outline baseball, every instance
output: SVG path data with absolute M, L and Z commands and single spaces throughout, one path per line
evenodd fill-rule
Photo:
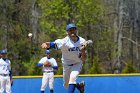
M 32 33 L 30 33 L 29 32 L 28 37 L 32 37 Z

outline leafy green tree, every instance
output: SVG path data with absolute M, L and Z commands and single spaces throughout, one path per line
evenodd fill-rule
M 101 74 L 102 72 L 101 67 L 100 69 L 99 58 L 97 57 L 95 57 L 93 61 L 93 65 L 91 66 L 90 71 L 89 73 L 92 74 Z
M 132 62 L 130 62 L 132 61 L 128 62 L 122 72 L 123 73 L 136 73 L 136 70 Z

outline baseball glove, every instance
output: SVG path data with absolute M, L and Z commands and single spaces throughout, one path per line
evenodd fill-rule
M 88 45 L 93 43 L 92 40 L 88 40 L 84 42 L 80 48 L 79 58 L 80 58 L 84 61 L 85 60 L 87 56 L 86 49 Z
M 48 61 L 46 61 L 43 65 L 46 67 L 50 67 L 51 65 L 52 64 Z
M 82 50 L 86 49 L 86 48 L 88 45 L 93 43 L 92 40 L 88 40 L 84 42 L 80 48 L 80 50 Z

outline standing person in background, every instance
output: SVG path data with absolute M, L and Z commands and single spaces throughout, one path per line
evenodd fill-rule
M 45 90 L 48 83 L 49 83 L 50 93 L 53 93 L 54 89 L 53 87 L 54 83 L 54 70 L 55 72 L 58 68 L 58 66 L 56 60 L 52 57 L 51 56 L 50 50 L 46 50 L 46 55 L 48 55 L 42 58 L 41 59 L 38 63 L 38 66 L 42 66 L 43 73 L 42 84 L 41 89 L 41 93 L 44 93 Z
M 4 93 L 5 88 L 6 89 L 6 93 L 12 93 L 11 88 L 12 83 L 13 83 L 12 75 L 11 64 L 10 60 L 7 58 L 7 50 L 2 50 L 1 52 L 0 67 L 0 93 Z
M 64 86 L 66 88 L 68 88 L 68 93 L 74 93 L 76 87 L 80 92 L 80 93 L 84 93 L 84 88 L 85 84 L 83 80 L 80 84 L 76 82 L 78 76 L 82 68 L 83 62 L 84 61 L 86 60 L 87 56 L 86 50 L 85 48 L 81 50 L 80 49 L 80 48 L 84 43 L 86 40 L 83 38 L 79 36 L 78 36 L 77 32 L 77 28 L 75 24 L 71 23 L 66 26 L 67 36 L 61 39 L 58 39 L 53 42 L 46 42 L 41 45 L 42 48 L 51 48 L 60 49 L 62 53 L 63 72 Z
M 0 60 L 2 56 L 0 52 Z M 0 51 L 1 51 L 1 50 L 0 49 Z

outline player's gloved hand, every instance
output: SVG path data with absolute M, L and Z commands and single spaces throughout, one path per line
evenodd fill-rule
M 52 66 L 50 62 L 46 61 L 43 65 L 46 67 L 48 67 Z

